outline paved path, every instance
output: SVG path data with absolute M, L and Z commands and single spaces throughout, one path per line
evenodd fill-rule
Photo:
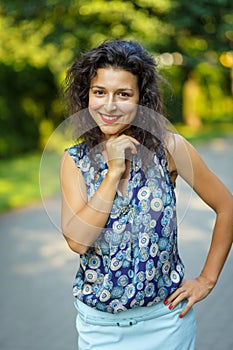
M 61 235 L 50 221 L 41 204 L 40 203 L 31 207 L 5 214 L 0 216 L 0 276 L 1 280 L 0 299 L 0 313 L 1 317 L 0 338 L 0 350 L 76 350 L 75 313 L 71 291 L 71 286 L 77 265 L 77 257 L 67 247 Z M 231 252 L 218 284 L 210 296 L 195 307 L 198 325 L 197 334 L 197 350 L 233 350 L 232 316 L 233 312 L 232 294 L 233 290 L 233 253 Z M 213 223 L 213 213 L 193 194 L 190 200 L 190 192 L 186 186 L 177 185 L 177 190 L 180 203 L 180 250 L 187 267 L 187 276 L 192 277 L 198 274 L 204 261 L 210 240 L 211 230 Z M 203 157 L 209 165 L 229 187 L 233 191 L 233 164 L 232 160 L 233 140 L 229 138 L 224 140 L 219 139 L 198 148 Z M 49 202 L 58 218 L 58 200 L 54 199 Z

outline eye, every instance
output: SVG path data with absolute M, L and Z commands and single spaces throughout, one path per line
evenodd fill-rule
M 130 97 L 129 93 L 122 91 L 120 93 L 119 91 L 119 96 L 125 98 L 126 98 Z
M 104 90 L 98 89 L 92 89 L 92 93 L 97 96 L 103 96 L 104 94 Z

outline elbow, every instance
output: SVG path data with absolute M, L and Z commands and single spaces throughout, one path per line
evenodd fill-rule
M 81 255 L 85 254 L 89 248 L 89 246 L 79 243 L 73 240 L 63 233 L 64 238 L 65 238 L 67 243 L 69 247 L 72 251 Z
M 70 239 L 69 238 L 68 240 L 66 236 L 66 240 L 69 247 L 72 251 L 81 255 L 85 254 L 89 248 L 88 246 L 78 243 Z

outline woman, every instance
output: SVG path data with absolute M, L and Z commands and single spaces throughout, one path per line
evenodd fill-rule
M 162 81 L 156 70 L 155 60 L 137 42 L 116 40 L 103 44 L 82 55 L 67 72 L 66 89 L 71 113 L 78 113 L 75 117 L 79 136 L 75 145 L 66 150 L 61 162 L 62 216 L 62 230 L 70 248 L 80 255 L 80 264 L 73 287 L 78 313 L 76 325 L 79 335 L 79 349 L 124 349 L 127 345 L 130 349 L 161 350 L 192 350 L 195 346 L 195 318 L 192 306 L 207 296 L 214 287 L 231 247 L 233 232 L 233 202 L 232 195 L 221 182 L 207 167 L 194 148 L 181 137 L 168 131 L 162 115 L 163 105 L 158 85 Z M 177 249 L 176 201 L 174 192 L 175 180 L 179 174 L 217 214 L 212 242 L 206 262 L 199 276 L 192 280 L 184 280 L 184 266 Z

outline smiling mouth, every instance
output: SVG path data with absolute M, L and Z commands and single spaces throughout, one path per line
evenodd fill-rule
M 112 124 L 118 121 L 120 117 L 121 116 L 112 115 L 108 115 L 100 113 L 99 113 L 101 118 L 105 123 Z

